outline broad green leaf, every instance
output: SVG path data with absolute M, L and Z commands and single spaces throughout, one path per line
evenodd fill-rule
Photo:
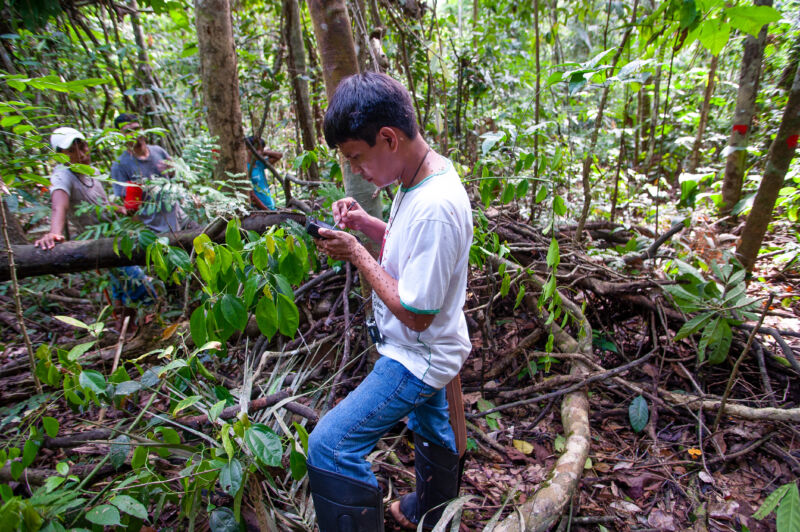
M 219 478 L 220 485 L 223 491 L 234 497 L 238 492 L 242 485 L 243 477 L 243 469 L 241 463 L 236 459 L 232 459 L 221 468 Z
M 22 466 L 27 467 L 32 464 L 36 457 L 41 446 L 41 440 L 37 438 L 31 437 L 25 443 L 23 447 L 22 458 Z
M 83 370 L 79 377 L 79 383 L 83 388 L 91 390 L 96 394 L 104 393 L 106 388 L 106 380 L 102 374 L 93 370 Z
M 504 274 L 502 282 L 500 291 L 501 297 L 505 297 L 508 293 L 510 286 L 510 284 L 511 280 L 509 274 Z
M 711 54 L 715 56 L 719 54 L 727 43 L 729 39 L 731 26 L 727 23 L 719 19 L 709 19 L 700 24 L 698 38 L 703 46 L 707 48 Z
M 562 197 L 556 194 L 553 199 L 553 209 L 556 215 L 562 216 L 566 214 L 567 210 L 565 203 Z
M 226 244 L 232 249 L 236 251 L 241 251 L 243 248 L 240 231 L 240 223 L 237 218 L 233 218 L 227 223 L 225 238 L 226 236 Z
M 59 462 L 56 466 L 56 470 L 59 475 L 65 476 L 69 473 L 70 465 L 65 462 Z
M 243 331 L 247 323 L 247 319 L 248 313 L 241 299 L 231 294 L 225 294 L 220 302 L 223 318 L 236 330 Z
M 537 204 L 542 202 L 547 197 L 548 191 L 546 187 L 542 186 L 540 186 L 537 191 L 535 199 L 535 201 Z
M 149 452 L 148 448 L 143 446 L 139 446 L 134 449 L 133 454 L 131 458 L 131 465 L 132 469 L 138 469 L 146 464 Z
M 271 339 L 278 330 L 278 319 L 277 310 L 273 301 L 266 297 L 262 297 L 257 304 L 255 314 L 257 323 L 259 330 L 267 339 Z
M 126 495 L 118 495 L 109 500 L 110 503 L 115 506 L 121 511 L 127 514 L 138 518 L 145 521 L 148 517 L 148 513 L 146 508 L 142 503 L 130 496 Z
M 293 447 L 290 452 L 290 470 L 294 480 L 299 481 L 306 475 L 307 469 L 307 465 L 305 456 Z
M 515 310 L 517 309 L 523 300 L 524 297 L 526 292 L 525 291 L 525 286 L 521 284 L 520 283 L 519 287 L 515 302 L 514 309 Z
M 218 507 L 213 510 L 209 519 L 209 527 L 212 532 L 239 532 L 239 526 L 237 522 L 233 511 L 226 507 Z
M 548 251 L 546 259 L 546 262 L 549 267 L 553 268 L 557 267 L 560 261 L 559 248 L 558 242 L 556 238 L 552 238 Z
M 259 270 L 262 271 L 266 269 L 268 265 L 269 257 L 269 252 L 263 245 L 259 244 L 253 249 L 252 256 L 253 265 Z
M 708 312 L 696 316 L 689 320 L 683 325 L 674 338 L 674 341 L 678 341 L 693 334 L 701 328 L 709 320 L 714 317 L 714 313 Z
M 139 391 L 143 388 L 140 382 L 132 380 L 128 380 L 120 383 L 116 385 L 114 392 L 114 397 L 121 397 L 130 395 Z
M 778 532 L 789 531 L 796 531 L 800 530 L 800 494 L 796 483 L 789 483 L 789 487 L 776 512 L 776 526 Z
M 284 335 L 293 338 L 299 325 L 299 312 L 294 302 L 285 295 L 279 292 L 277 299 L 277 314 L 278 330 Z
M 711 337 L 710 346 L 710 350 L 708 356 L 708 360 L 710 364 L 719 364 L 725 361 L 727 358 L 732 341 L 732 332 L 727 319 L 720 319 Z
M 649 408 L 646 400 L 640 394 L 634 398 L 629 407 L 629 420 L 634 431 L 637 433 L 641 432 L 645 427 L 649 419 Z
M 209 410 L 208 415 L 209 419 L 213 424 L 220 415 L 224 409 L 227 401 L 223 399 L 214 404 Z
M 117 508 L 109 504 L 103 504 L 92 509 L 85 515 L 86 519 L 92 523 L 103 526 L 121 526 L 119 510 Z
M 785 484 L 775 489 L 765 500 L 759 508 L 753 515 L 754 519 L 761 520 L 768 516 L 779 504 L 786 493 L 789 490 L 790 484 Z
M 698 344 L 698 352 L 697 354 L 699 362 L 703 362 L 706 358 L 706 354 L 707 348 L 711 341 L 718 324 L 721 319 L 720 317 L 716 317 L 705 326 L 701 335 L 701 338 Z
M 269 428 L 261 424 L 255 424 L 246 430 L 244 438 L 247 446 L 256 457 L 267 466 L 276 467 L 280 466 L 283 452 L 282 445 L 279 437 Z
M 126 435 L 120 435 L 114 439 L 110 446 L 109 454 L 110 460 L 115 469 L 119 469 L 125 462 L 130 450 L 130 438 Z
M 503 140 L 506 136 L 505 132 L 499 131 L 495 132 L 491 131 L 480 135 L 484 139 L 481 146 L 482 155 L 486 155 L 498 142 Z
M 173 416 L 175 416 L 181 411 L 191 406 L 201 400 L 203 398 L 199 395 L 193 395 L 187 397 L 179 402 L 176 406 L 172 413 Z
M 46 416 L 42 418 L 43 427 L 47 435 L 52 438 L 56 437 L 58 433 L 60 425 L 58 421 L 52 417 Z
M 737 6 L 725 9 L 725 14 L 733 27 L 751 35 L 757 38 L 760 31 L 763 26 L 781 19 L 781 15 L 779 11 L 770 6 Z
M 87 342 L 83 344 L 79 344 L 70 349 L 67 354 L 67 358 L 70 362 L 74 362 L 80 358 L 87 351 L 92 348 L 93 345 L 97 343 L 95 340 L 91 342 Z

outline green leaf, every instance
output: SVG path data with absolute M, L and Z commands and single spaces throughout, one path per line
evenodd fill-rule
M 681 30 L 688 28 L 692 25 L 697 18 L 698 14 L 694 0 L 683 0 L 679 14 L 680 26 Z
M 629 407 L 629 420 L 634 431 L 637 433 L 641 432 L 645 427 L 649 419 L 649 408 L 646 400 L 640 394 L 634 398 Z
M 709 19 L 700 24 L 698 38 L 703 46 L 707 48 L 711 54 L 715 56 L 719 54 L 727 43 L 729 39 L 731 28 L 729 24 L 724 22 L 720 19 Z
M 697 331 L 709 320 L 714 317 L 714 313 L 712 312 L 702 314 L 698 315 L 689 320 L 683 325 L 674 338 L 674 341 L 678 341 L 691 335 Z
M 81 328 L 87 329 L 90 327 L 85 323 L 69 316 L 54 316 L 54 318 L 59 320 L 69 325 Z
M 521 284 L 520 284 L 517 295 L 515 301 L 514 310 L 516 310 L 522 302 L 526 292 L 525 290 L 525 286 Z
M 130 496 L 126 495 L 118 495 L 109 500 L 110 503 L 115 506 L 121 511 L 127 514 L 142 520 L 146 520 L 148 517 L 148 513 L 146 508 L 142 503 Z
M 765 500 L 759 508 L 753 515 L 754 519 L 761 520 L 768 516 L 778 505 L 788 490 L 791 484 L 785 484 L 775 489 Z
M 293 426 L 297 431 L 300 442 L 304 452 L 308 453 L 308 439 L 309 435 L 306 428 L 296 422 L 293 422 Z
M 92 523 L 103 526 L 121 526 L 119 510 L 116 507 L 108 504 L 104 504 L 94 508 L 85 515 L 86 519 Z
M 42 418 L 42 421 L 45 432 L 49 437 L 53 438 L 57 436 L 60 426 L 58 420 L 52 417 L 46 416 Z
M 565 203 L 562 197 L 556 194 L 553 199 L 553 210 L 556 215 L 562 216 L 566 214 L 567 210 Z
M 257 323 L 259 330 L 268 340 L 272 338 L 278 329 L 278 319 L 277 310 L 273 301 L 267 297 L 262 297 L 257 304 L 255 314 Z
M 703 362 L 706 358 L 706 350 L 712 339 L 714 333 L 721 318 L 717 317 L 705 326 L 702 333 L 701 338 L 698 344 L 698 352 L 697 354 L 699 362 Z
M 23 468 L 27 467 L 32 464 L 36 457 L 41 446 L 41 440 L 37 438 L 31 437 L 25 443 L 23 448 L 22 459 L 22 464 Z
M 59 475 L 66 476 L 69 472 L 70 467 L 68 466 L 70 465 L 65 462 L 59 462 L 56 466 L 56 470 Z
M 542 202 L 547 196 L 548 191 L 546 187 L 542 186 L 541 185 L 538 189 L 536 194 L 535 201 L 537 204 Z
M 109 454 L 110 460 L 115 469 L 119 469 L 124 464 L 130 449 L 130 438 L 126 435 L 120 435 L 114 439 L 110 446 Z
M 236 330 L 243 331 L 247 323 L 247 311 L 241 299 L 231 294 L 225 294 L 221 301 L 221 310 L 223 314 L 223 318 Z
M 508 293 L 510 286 L 510 282 L 511 280 L 509 274 L 504 274 L 502 282 L 500 291 L 501 297 L 505 297 Z
M 491 131 L 480 135 L 484 139 L 481 146 L 482 155 L 486 155 L 499 141 L 504 140 L 506 136 L 505 132 L 500 131 L 494 132 Z
M 199 395 L 193 395 L 187 397 L 179 402 L 176 406 L 172 413 L 173 416 L 176 416 L 180 411 L 189 407 L 201 400 L 203 398 Z
M 79 383 L 81 387 L 92 391 L 96 394 L 104 393 L 106 386 L 106 382 L 104 376 L 99 372 L 92 370 L 83 370 L 79 377 Z
M 277 467 L 281 465 L 281 457 L 283 453 L 282 445 L 279 437 L 271 429 L 264 425 L 260 424 L 255 424 L 246 430 L 244 438 L 247 446 L 256 458 L 268 466 Z
M 278 330 L 284 335 L 293 338 L 299 325 L 299 312 L 294 302 L 285 295 L 280 292 L 277 296 L 277 314 Z
M 294 480 L 299 481 L 306 475 L 307 469 L 307 465 L 305 456 L 293 447 L 290 452 L 290 470 Z
M 763 26 L 781 19 L 781 15 L 779 11 L 772 7 L 768 6 L 738 6 L 725 9 L 725 14 L 733 27 L 751 35 L 757 38 L 760 31 Z
M 241 251 L 243 248 L 240 231 L 240 223 L 238 219 L 234 218 L 227 223 L 225 236 L 227 245 L 232 249 L 236 251 Z
M 224 507 L 217 507 L 211 514 L 209 521 L 209 525 L 211 532 L 239 532 L 239 526 L 236 521 L 234 513 L 231 509 Z
M 258 270 L 262 271 L 266 269 L 268 265 L 269 253 L 262 243 L 253 248 L 252 257 L 253 264 Z
M 232 496 L 235 496 L 238 492 L 242 485 L 243 477 L 243 469 L 241 464 L 235 457 L 223 466 L 220 471 L 219 480 L 222 490 Z
M 715 329 L 712 334 L 710 343 L 711 349 L 708 356 L 708 360 L 710 364 L 720 364 L 726 360 L 732 343 L 732 332 L 729 324 L 726 319 L 719 320 Z
M 501 197 L 501 201 L 504 205 L 508 203 L 514 199 L 516 188 L 511 182 L 507 182 Z
M 133 454 L 131 458 L 131 465 L 132 469 L 138 469 L 146 464 L 149 452 L 148 448 L 143 446 L 139 446 L 134 449 Z
M 120 383 L 116 385 L 114 392 L 114 397 L 121 397 L 128 396 L 141 390 L 142 386 L 140 382 L 131 380 Z
M 791 483 L 786 494 L 782 499 L 781 503 L 776 512 L 776 526 L 778 532 L 794 532 L 800 530 L 800 494 L 796 483 Z
M 557 267 L 560 261 L 559 248 L 558 242 L 556 238 L 552 238 L 548 251 L 546 259 L 546 262 L 549 267 L 553 268 Z
M 224 409 L 226 404 L 226 400 L 222 400 L 217 402 L 209 409 L 208 413 L 208 417 L 211 422 L 215 422 L 220 415 Z

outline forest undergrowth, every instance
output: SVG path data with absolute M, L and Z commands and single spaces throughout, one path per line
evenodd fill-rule
M 544 483 L 566 443 L 558 405 L 569 390 L 584 390 L 589 393 L 591 446 L 578 488 L 573 495 L 559 530 L 769 530 L 775 527 L 752 516 L 770 493 L 800 476 L 800 445 L 797 421 L 773 415 L 772 406 L 796 413 L 800 397 L 800 377 L 788 360 L 800 353 L 800 303 L 796 297 L 798 267 L 762 261 L 744 295 L 744 277 L 725 267 L 725 246 L 734 242 L 697 216 L 656 249 L 626 250 L 624 243 L 638 237 L 652 244 L 654 235 L 644 228 L 599 222 L 586 225 L 594 248 L 609 251 L 588 255 L 573 243 L 573 232 L 565 226 L 558 235 L 560 258 L 557 273 L 559 294 L 581 307 L 592 329 L 592 354 L 554 352 L 548 325 L 535 300 L 542 295 L 523 277 L 547 274 L 549 241 L 511 210 L 488 210 L 485 219 L 488 231 L 498 235 L 508 251 L 506 258 L 522 266 L 512 283 L 503 281 L 512 271 L 489 261 L 471 271 L 466 309 L 473 350 L 462 372 L 469 440 L 458 512 L 462 530 L 481 530 L 529 498 Z M 43 418 L 57 419 L 56 430 L 38 438 L 39 448 L 21 476 L 13 476 L 10 460 L 0 474 L 16 493 L 36 494 L 37 486 L 52 484 L 65 463 L 80 482 L 81 493 L 95 505 L 116 491 L 151 485 L 163 489 L 134 500 L 151 501 L 139 523 L 157 529 L 183 529 L 187 513 L 185 497 L 196 497 L 195 508 L 206 507 L 215 530 L 213 509 L 238 506 L 244 524 L 254 531 L 272 518 L 280 529 L 310 528 L 308 492 L 282 470 L 296 467 L 284 456 L 264 469 L 251 468 L 246 490 L 228 490 L 212 482 L 196 494 L 187 483 L 186 465 L 198 457 L 196 445 L 216 432 L 208 428 L 210 413 L 186 416 L 202 394 L 185 383 L 179 397 L 144 387 L 148 368 L 159 371 L 179 358 L 173 353 L 193 350 L 188 323 L 180 317 L 184 294 L 170 288 L 157 309 L 142 307 L 136 334 L 120 342 L 109 315 L 106 333 L 80 357 L 84 366 L 109 376 L 121 367 L 140 379 L 136 393 L 71 409 L 59 392 L 36 393 L 14 316 L 1 315 L 4 352 L 0 367 L 1 431 L 22 450 Z M 286 424 L 298 421 L 310 432 L 317 416 L 361 381 L 375 355 L 368 347 L 356 277 L 347 269 L 324 269 L 296 289 L 300 333 L 294 341 L 268 340 L 252 324 L 231 341 L 227 355 L 203 358 L 205 384 L 194 385 L 223 399 L 234 420 L 240 399 L 250 383 L 250 413 L 276 405 L 289 409 Z M 33 345 L 80 346 L 82 329 L 51 317 L 62 313 L 91 325 L 105 306 L 100 294 L 92 292 L 92 274 L 71 274 L 59 280 L 44 277 L 23 281 L 21 289 Z M 692 315 L 702 316 L 702 304 L 691 307 L 678 290 L 698 284 L 688 258 L 695 255 L 714 267 L 724 297 L 734 290 L 763 322 L 759 334 L 752 335 L 754 322 L 729 315 L 730 339 L 718 333 L 684 334 L 682 341 L 673 341 Z M 370 457 L 388 501 L 413 488 L 413 449 L 407 432 L 399 424 Z M 157 452 L 120 451 L 118 434 L 127 434 L 136 443 L 149 442 Z M 115 432 L 120 423 L 144 415 L 145 431 Z M 741 410 L 718 417 L 713 403 L 723 397 Z M 569 319 L 555 319 L 575 339 L 581 334 Z M 585 364 L 589 372 L 576 377 L 567 371 L 571 363 Z M 258 500 L 274 511 L 271 518 L 259 515 Z M 783 235 L 776 230 L 768 244 L 780 249 Z M 709 309 L 713 307 L 714 290 L 703 288 Z M 219 446 L 234 455 L 229 435 Z M 155 421 L 171 410 L 173 423 Z M 720 358 L 718 345 L 727 343 L 730 349 Z M 676 401 L 682 394 L 693 399 L 683 405 Z M 11 308 L 9 295 L 0 295 L 6 308 Z

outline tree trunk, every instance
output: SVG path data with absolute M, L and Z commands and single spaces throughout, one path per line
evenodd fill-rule
M 710 64 L 707 83 L 705 89 L 703 102 L 700 115 L 697 134 L 695 139 L 690 157 L 690 161 L 687 170 L 691 173 L 695 172 L 700 160 L 700 151 L 705 129 L 707 125 L 710 108 L 710 101 L 713 93 L 719 56 L 713 56 Z
M 285 37 L 288 55 L 287 68 L 290 80 L 294 103 L 303 149 L 307 151 L 313 151 L 316 146 L 316 138 L 314 132 L 313 118 L 309 99 L 305 55 L 305 49 L 303 43 L 299 4 L 297 0 L 283 0 L 283 7 L 285 23 Z M 312 163 L 308 170 L 310 180 L 316 181 L 320 179 L 317 163 Z
M 309 0 L 309 6 L 322 64 L 322 68 L 328 100 L 332 97 L 340 81 L 345 77 L 358 73 L 358 62 L 349 18 L 344 0 Z M 353 197 L 372 216 L 381 217 L 381 203 L 378 196 L 373 197 L 376 187 L 351 172 L 349 165 L 341 159 L 346 194 Z
M 200 70 L 210 135 L 217 137 L 220 149 L 215 174 L 216 179 L 227 179 L 226 173 L 241 174 L 245 172 L 245 150 L 239 92 L 238 76 L 229 0 L 195 0 L 195 20 L 197 29 Z
M 720 207 L 720 216 L 726 216 L 730 214 L 733 208 L 740 199 L 744 172 L 746 164 L 746 150 L 753 117 L 755 110 L 755 100 L 757 95 L 763 58 L 763 53 L 767 30 L 766 24 L 759 33 L 758 39 L 747 34 L 745 40 L 736 106 L 732 123 L 732 129 L 728 143 L 725 173 L 722 185 L 722 203 Z M 772 0 L 755 0 L 755 6 L 772 6 Z
M 104 238 L 87 241 L 70 241 L 59 244 L 51 250 L 43 250 L 32 245 L 12 245 L 16 267 L 17 279 L 48 274 L 70 273 L 103 268 L 133 265 L 144 265 L 146 250 L 142 248 L 134 249 L 131 258 L 115 253 L 115 238 Z M 254 214 L 242 219 L 241 229 L 262 233 L 270 227 L 289 219 L 301 224 L 305 224 L 305 215 L 299 214 L 270 213 L 272 214 Z M 167 235 L 171 245 L 180 247 L 188 251 L 192 249 L 194 238 L 204 232 L 201 230 L 188 230 Z M 6 253 L 0 250 L 0 282 L 10 280 L 10 271 Z M 208 236 L 216 242 L 224 242 L 225 233 L 224 228 Z
M 662 44 L 658 52 L 657 68 L 654 81 L 653 98 L 652 105 L 648 122 L 649 130 L 646 159 L 645 160 L 645 171 L 647 172 L 652 164 L 653 160 L 656 141 L 656 131 L 658 123 L 658 113 L 660 106 L 660 95 L 662 68 L 662 63 L 664 59 L 664 55 L 665 45 Z
M 800 127 L 800 68 L 797 68 L 787 104 L 776 136 L 770 147 L 761 181 L 750 213 L 747 218 L 737 250 L 740 259 L 747 270 L 752 270 L 765 233 L 771 219 L 776 200 L 783 185 L 784 179 L 796 149 Z
M 575 242 L 581 242 L 583 235 L 583 229 L 589 213 L 591 201 L 591 189 L 589 175 L 592 161 L 594 157 L 594 152 L 602 122 L 603 117 L 610 86 L 606 86 L 603 90 L 598 106 L 597 115 L 594 127 L 583 163 L 582 171 L 581 175 L 584 195 L 584 202 L 575 234 Z M 634 0 L 632 12 L 632 23 L 625 32 L 622 39 L 612 59 L 610 72 L 614 71 L 629 38 L 636 21 L 636 16 L 638 4 L 638 0 Z

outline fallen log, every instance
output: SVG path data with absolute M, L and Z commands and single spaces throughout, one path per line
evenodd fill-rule
M 71 273 L 95 269 L 145 264 L 146 249 L 134 249 L 130 258 L 114 251 L 114 238 L 104 238 L 88 241 L 72 241 L 59 244 L 51 250 L 43 250 L 31 245 L 12 245 L 18 278 L 23 278 L 48 274 Z M 241 226 L 243 230 L 262 232 L 268 228 L 290 219 L 301 224 L 305 224 L 305 215 L 290 212 L 274 213 L 257 212 L 243 218 Z M 189 230 L 168 234 L 170 245 L 180 247 L 188 251 L 192 248 L 194 238 L 203 233 L 203 230 Z M 0 253 L 0 282 L 10 280 L 10 270 L 4 253 Z M 207 235 L 214 241 L 221 243 L 224 239 L 224 224 L 221 229 Z

